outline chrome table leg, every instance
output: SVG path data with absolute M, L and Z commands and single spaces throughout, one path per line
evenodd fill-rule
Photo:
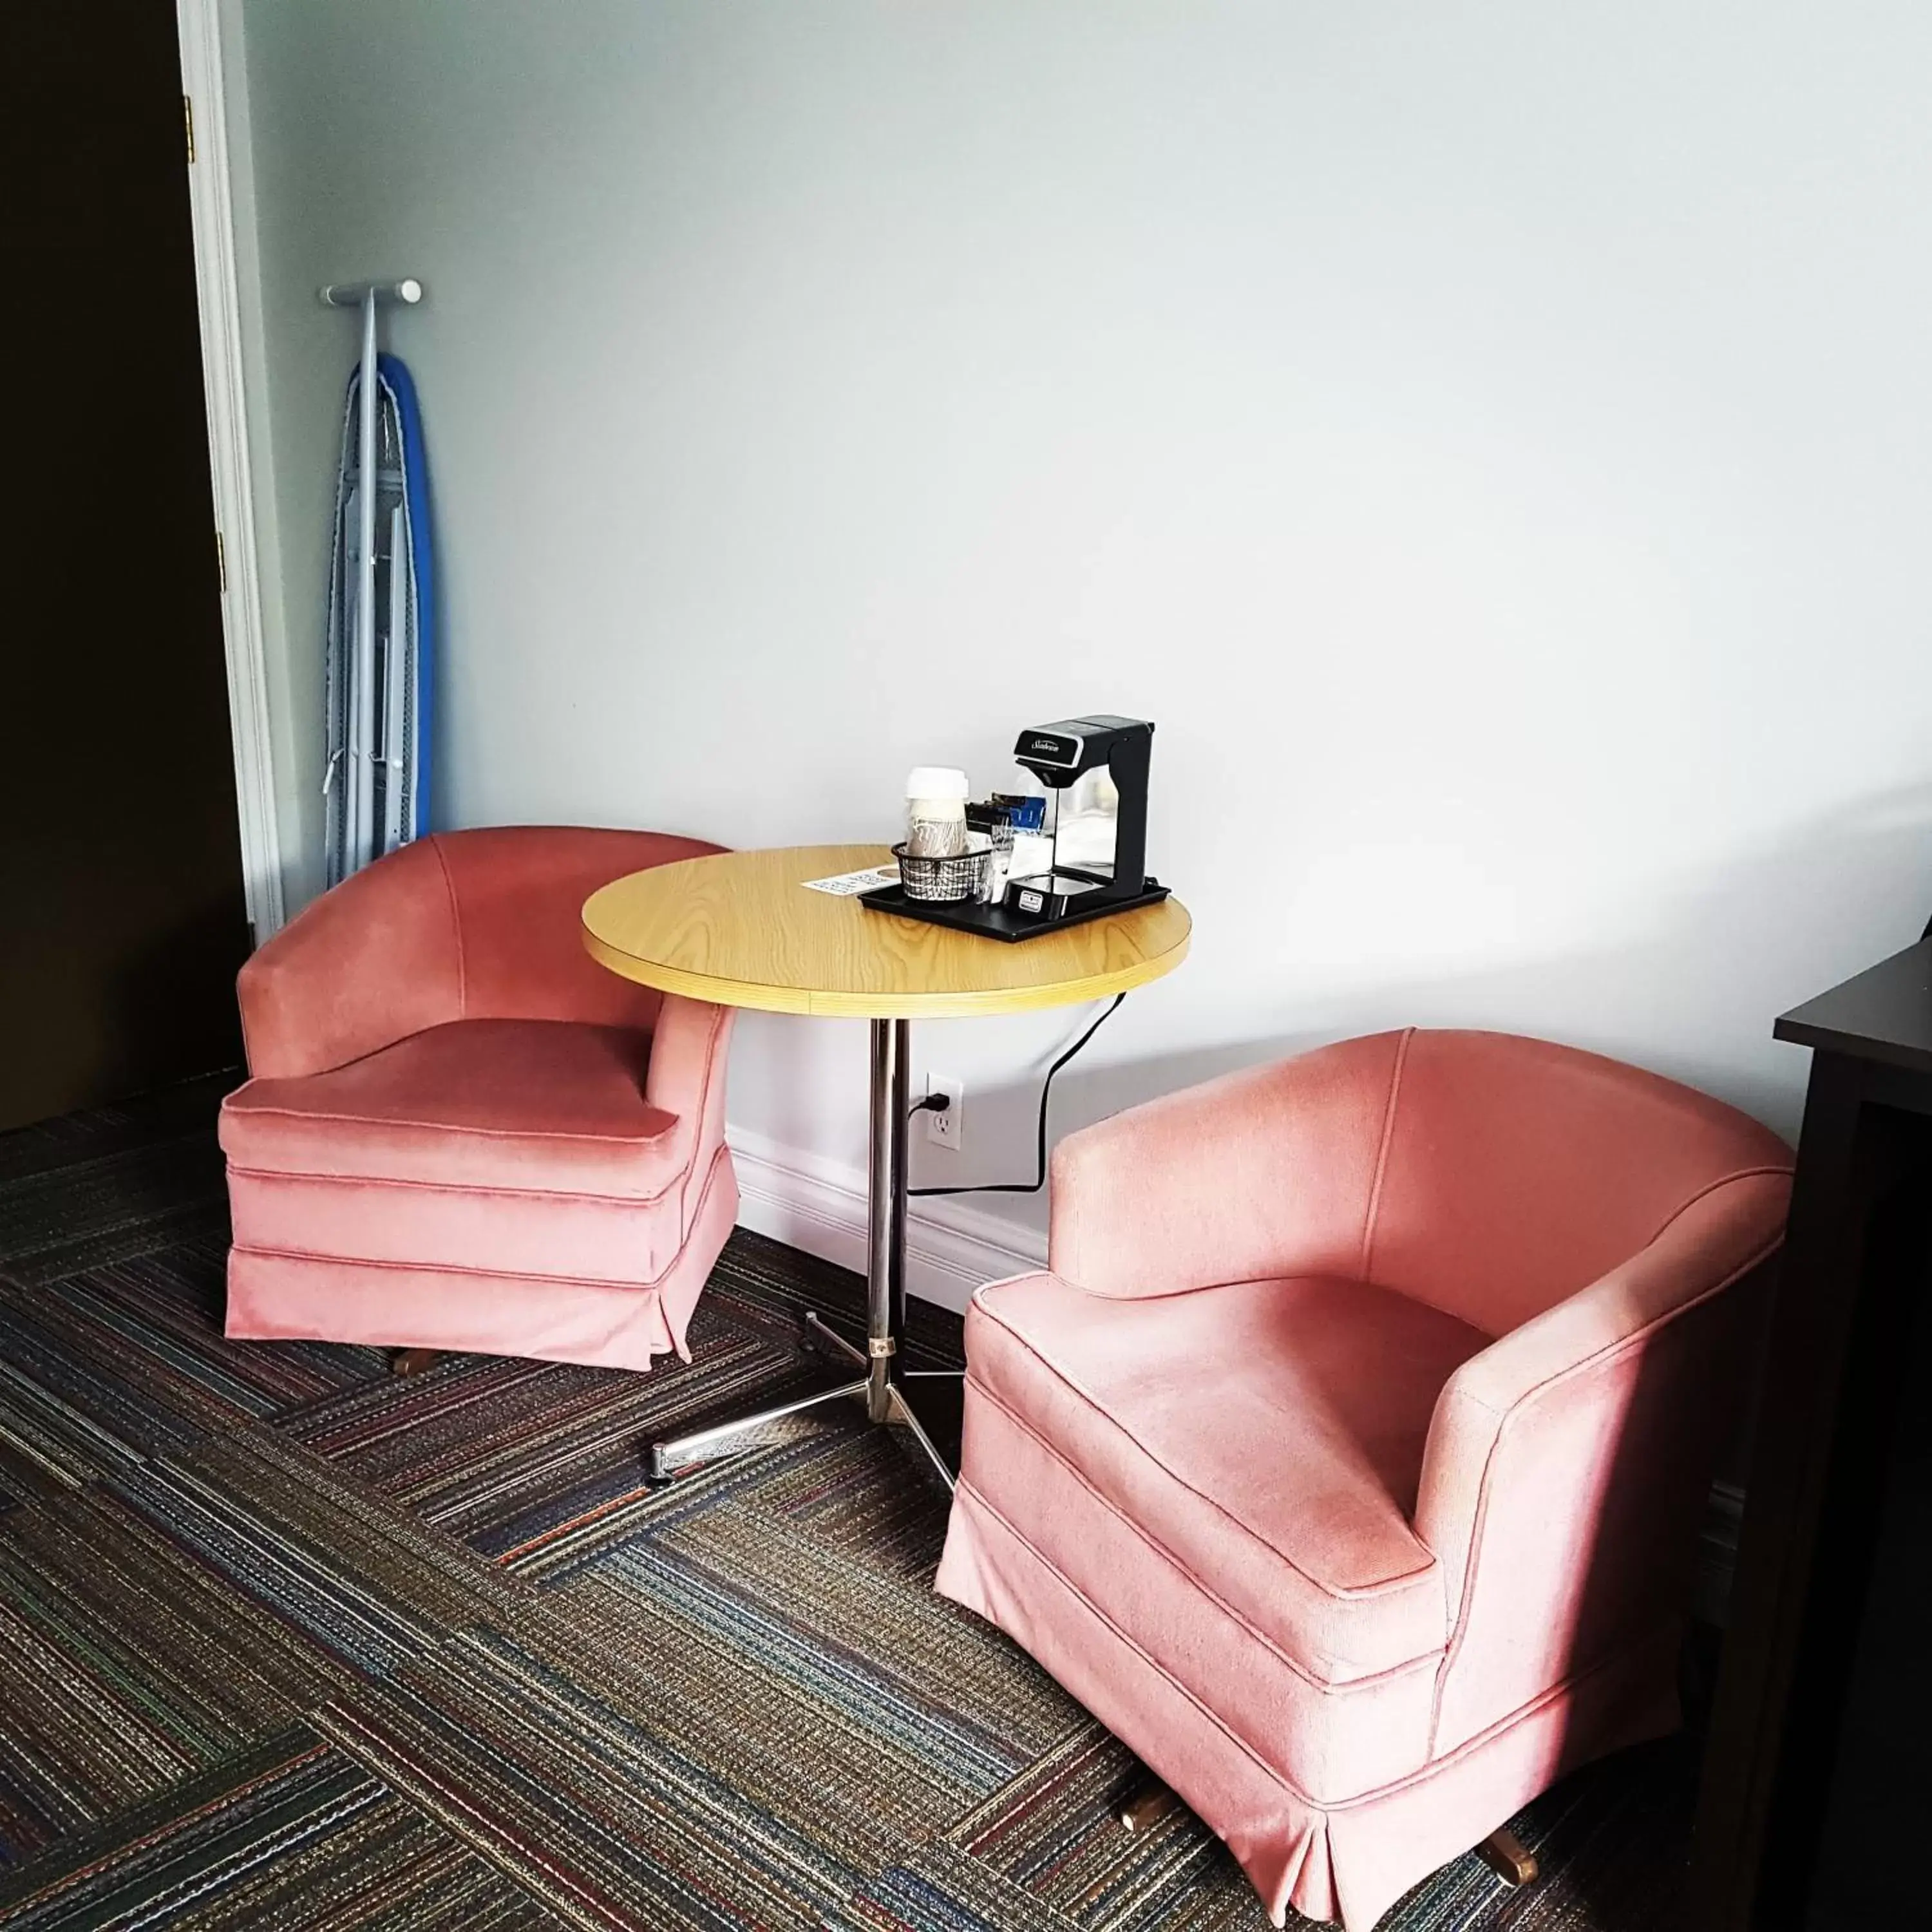
M 709 1460 L 713 1454 L 758 1446 L 756 1442 L 741 1440 L 773 1424 L 820 1405 L 847 1397 L 864 1397 L 868 1384 L 861 1379 L 809 1394 L 686 1435 L 652 1442 L 647 1454 L 647 1474 L 652 1480 L 666 1480 L 682 1467 Z
M 646 1468 L 652 1480 L 665 1480 L 681 1467 L 755 1445 L 755 1433 L 770 1424 L 815 1406 L 848 1396 L 863 1397 L 872 1424 L 904 1426 L 950 1490 L 953 1474 L 909 1403 L 903 1384 L 910 1376 L 957 1377 L 961 1370 L 905 1371 L 902 1363 L 905 1328 L 905 1257 L 909 1025 L 904 1020 L 874 1020 L 871 1024 L 871 1114 L 866 1346 L 862 1352 L 812 1312 L 804 1321 L 808 1345 L 864 1370 L 864 1378 L 649 1446 Z
M 865 1352 L 851 1343 L 827 1324 L 814 1311 L 808 1310 L 803 1316 L 802 1324 L 807 1346 L 835 1360 L 848 1362 L 863 1371 L 868 1370 L 868 1359 Z
M 869 1420 L 878 1424 L 892 1420 L 891 1390 L 898 1377 L 898 1356 L 904 1330 L 904 1244 L 907 1204 L 905 1166 L 908 1134 L 909 1024 L 904 1020 L 873 1021 L 871 1029 L 871 1138 L 868 1180 L 869 1226 L 867 1288 Z
M 892 1411 L 890 1420 L 907 1429 L 950 1493 L 956 1487 L 955 1477 L 908 1400 L 902 1388 L 896 1383 L 891 1386 L 889 1394 Z

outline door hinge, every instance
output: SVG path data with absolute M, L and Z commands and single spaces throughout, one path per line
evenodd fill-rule
M 191 97 L 184 94 L 182 100 L 188 162 L 191 166 L 196 162 L 196 148 Z
M 222 532 L 218 529 L 215 533 L 219 584 L 220 594 L 225 596 L 228 588 L 225 567 L 225 547 Z

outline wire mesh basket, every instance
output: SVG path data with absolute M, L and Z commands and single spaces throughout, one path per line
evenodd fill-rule
M 992 850 L 992 842 L 983 835 L 974 834 L 966 853 L 942 857 L 912 854 L 903 842 L 891 848 L 898 863 L 901 886 L 908 898 L 926 902 L 956 902 L 977 898 L 982 892 Z

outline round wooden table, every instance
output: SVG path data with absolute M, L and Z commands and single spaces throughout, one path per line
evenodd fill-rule
M 1172 971 L 1188 951 L 1192 921 L 1174 898 L 1011 944 L 879 912 L 804 883 L 889 863 L 885 846 L 812 846 L 720 854 L 659 866 L 615 880 L 589 898 L 581 914 L 587 950 L 610 970 L 650 987 L 712 1004 L 785 1013 L 865 1018 L 872 1022 L 867 1350 L 862 1354 L 814 1317 L 806 1318 L 812 1341 L 864 1371 L 860 1378 L 650 1448 L 649 1472 L 656 1479 L 732 1448 L 736 1439 L 782 1417 L 838 1397 L 863 1396 L 872 1422 L 906 1426 L 950 1486 L 952 1477 L 906 1397 L 902 1367 L 910 1020 L 1014 1012 L 1071 1004 L 1132 990 Z

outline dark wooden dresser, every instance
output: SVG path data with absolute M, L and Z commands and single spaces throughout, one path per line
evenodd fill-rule
M 1707 1748 L 1694 1856 L 1689 1927 L 1695 1932 L 1932 1926 L 1932 939 L 1926 940 L 1783 1016 L 1775 1035 L 1813 1050 L 1788 1238 L 1774 1304 L 1761 1410 L 1750 1462 L 1728 1636 Z

